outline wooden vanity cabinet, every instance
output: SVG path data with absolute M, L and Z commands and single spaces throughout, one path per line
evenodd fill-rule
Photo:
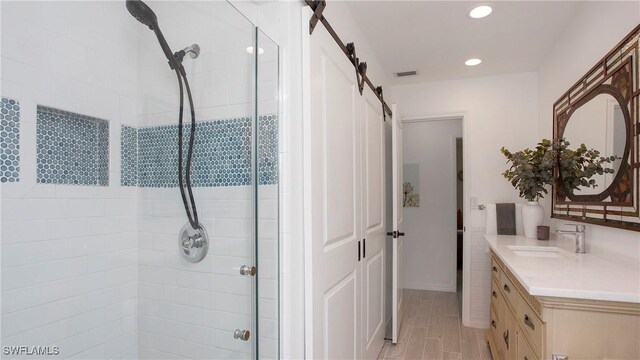
M 492 251 L 491 256 L 491 292 L 490 325 L 486 335 L 494 359 L 515 360 L 531 360 L 556 359 L 560 360 L 603 359 L 640 359 L 640 304 L 589 300 L 531 296 Z

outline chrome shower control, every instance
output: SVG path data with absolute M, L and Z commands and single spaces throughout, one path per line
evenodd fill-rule
M 246 276 L 253 276 L 256 274 L 256 270 L 257 271 L 255 266 L 242 265 L 240 268 L 240 274 Z
M 208 251 L 208 236 L 202 224 L 198 224 L 198 229 L 193 229 L 189 222 L 182 227 L 180 231 L 178 240 L 179 250 L 183 257 L 188 261 L 194 263 L 200 262 L 206 255 Z
M 234 332 L 234 339 L 239 339 L 243 341 L 248 341 L 250 337 L 250 331 L 246 330 L 244 330 L 236 329 Z
M 194 44 L 192 45 L 187 47 L 183 49 L 184 53 L 189 55 L 189 57 L 194 59 L 198 57 L 200 53 L 200 47 L 198 44 Z

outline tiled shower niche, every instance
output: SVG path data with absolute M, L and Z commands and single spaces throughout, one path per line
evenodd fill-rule
M 109 123 L 105 120 L 43 106 L 37 106 L 37 182 L 47 184 L 61 184 L 99 186 L 109 186 Z
M 19 163 L 20 159 L 19 152 L 19 147 L 20 135 L 19 131 L 20 109 L 19 103 L 15 100 L 2 97 L 0 100 L 0 182 L 2 183 L 19 181 Z

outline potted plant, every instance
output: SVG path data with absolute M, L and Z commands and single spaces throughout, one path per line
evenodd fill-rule
M 544 217 L 544 209 L 537 201 L 549 192 L 546 187 L 554 182 L 553 172 L 555 155 L 552 142 L 547 139 L 543 139 L 533 150 L 528 148 L 513 153 L 504 147 L 501 148 L 501 152 L 512 166 L 501 174 L 519 191 L 519 196 L 527 200 L 527 206 L 523 207 L 522 212 L 522 216 L 525 234 L 526 238 L 536 238 L 537 226 L 542 225 Z
M 597 150 L 589 149 L 583 144 L 576 150 L 569 149 L 570 143 L 564 139 L 553 142 L 547 139 L 542 139 L 533 150 L 528 148 L 513 153 L 502 146 L 501 151 L 511 165 L 502 175 L 519 191 L 519 196 L 527 200 L 527 206 L 523 207 L 522 214 L 525 236 L 529 238 L 536 238 L 537 227 L 543 223 L 544 211 L 538 200 L 548 193 L 547 187 L 562 179 L 565 190 L 579 190 L 579 187 L 597 187 L 596 181 L 590 178 L 596 174 L 613 173 L 613 169 L 604 168 L 603 164 L 612 162 L 616 157 L 601 157 Z M 554 179 L 554 168 L 557 164 L 559 179 Z

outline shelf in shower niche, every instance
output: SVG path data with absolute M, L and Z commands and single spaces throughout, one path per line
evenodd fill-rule
M 37 183 L 56 184 L 108 186 L 109 180 L 109 125 L 108 121 L 84 115 L 43 106 L 37 106 Z

